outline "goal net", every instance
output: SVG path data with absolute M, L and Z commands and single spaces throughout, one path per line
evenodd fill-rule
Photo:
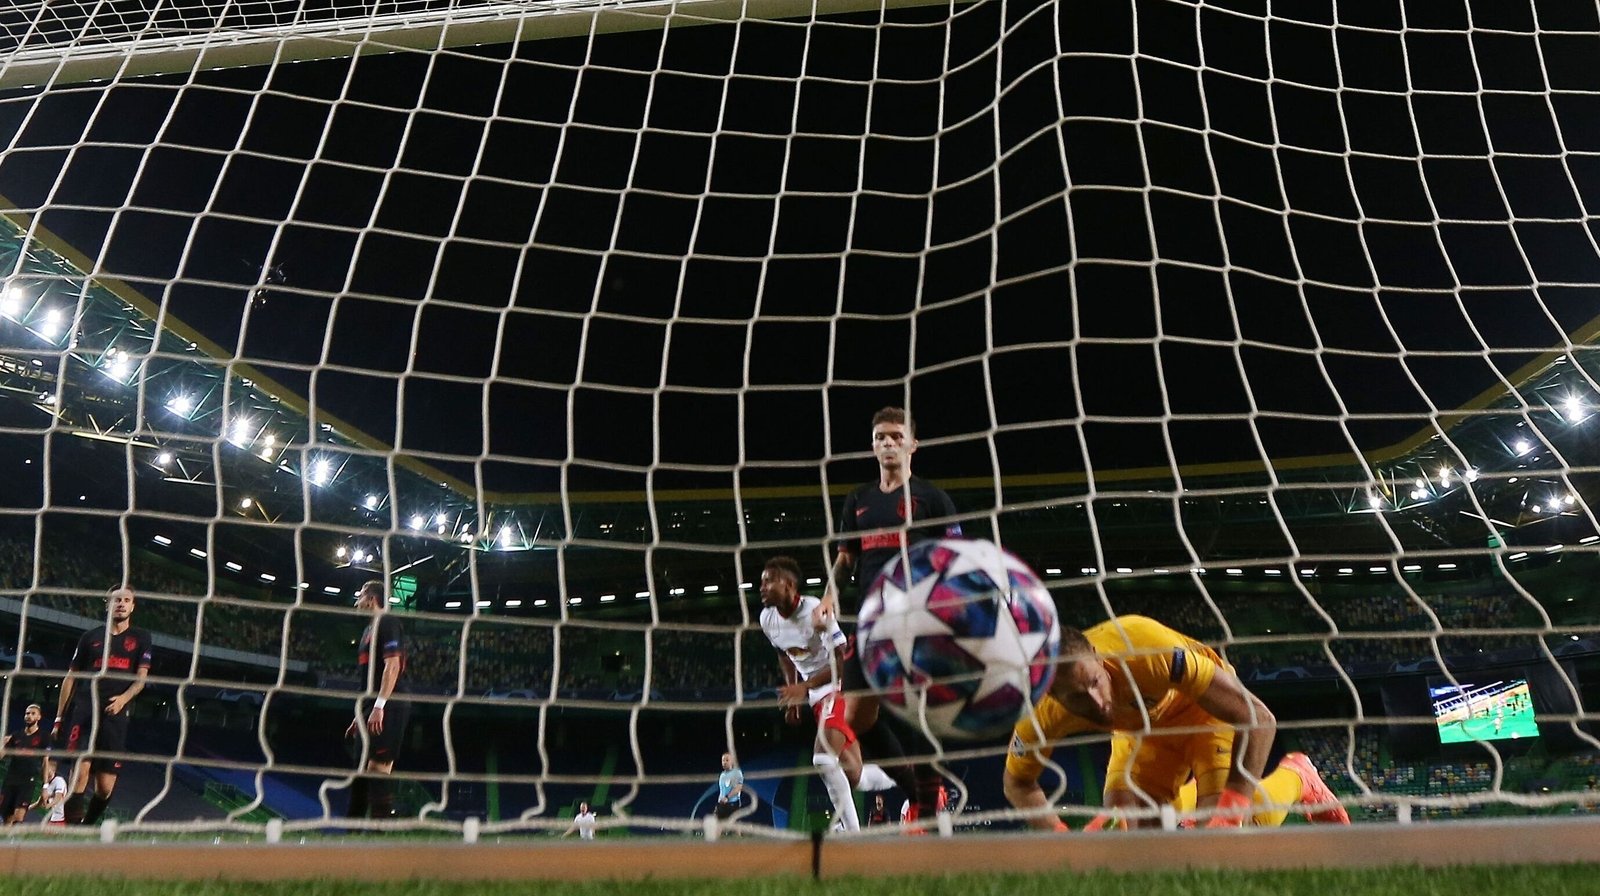
M 126 583 L 153 644 L 148 687 L 133 702 L 109 817 L 143 828 L 373 828 L 565 833 L 587 803 L 602 837 L 698 831 L 716 801 L 720 754 L 734 752 L 747 782 L 735 822 L 748 832 L 791 837 L 831 824 L 808 727 L 783 724 L 776 657 L 756 623 L 762 563 L 793 555 L 817 594 L 835 553 L 845 492 L 876 477 L 869 421 L 881 406 L 907 407 L 917 423 L 916 473 L 950 493 L 966 534 L 1000 541 L 1045 577 L 1068 626 L 1144 614 L 1217 648 L 1278 718 L 1276 752 L 1304 751 L 1358 821 L 1588 812 L 1600 776 L 1587 708 L 1596 677 L 1595 516 L 1600 168 L 1600 21 L 1582 4 L 904 3 L 265 0 L 65 3 L 21 0 L 0 17 L 0 608 L 6 734 L 38 703 L 48 730 L 79 635 L 108 625 L 106 590 Z M 956 830 L 1020 826 L 1000 787 L 1007 743 L 926 743 L 903 732 L 945 775 Z M 357 591 L 376 579 L 405 653 L 393 775 L 358 773 L 382 737 L 356 703 L 383 690 Z M 1103 734 L 1058 742 L 1041 785 L 1074 828 L 1102 803 L 1108 741 Z M 862 813 L 895 821 L 906 793 L 859 792 Z M 80 694 L 117 695 L 126 679 L 113 667 L 78 678 Z M 369 787 L 399 820 L 344 817 Z

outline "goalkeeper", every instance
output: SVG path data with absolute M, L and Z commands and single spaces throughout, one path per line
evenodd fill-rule
M 1016 726 L 1004 775 L 1004 791 L 1012 807 L 1033 811 L 1049 804 L 1037 782 L 1052 741 L 1093 729 L 1112 732 L 1103 803 L 1109 809 L 1136 809 L 1180 803 L 1180 793 L 1192 778 L 1195 809 L 1213 811 L 1208 827 L 1238 826 L 1250 819 L 1262 827 L 1281 824 L 1291 806 L 1300 806 L 1312 822 L 1349 824 L 1348 815 L 1303 753 L 1288 753 L 1271 775 L 1263 775 L 1277 726 L 1272 712 L 1243 686 L 1226 662 L 1210 648 L 1144 616 L 1122 616 L 1080 632 L 1063 626 L 1060 663 L 1049 693 Z M 1065 829 L 1058 819 L 1037 813 L 1027 820 L 1032 827 Z

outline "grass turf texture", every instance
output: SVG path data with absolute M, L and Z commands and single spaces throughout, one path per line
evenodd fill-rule
M 1506 866 L 1250 872 L 1200 871 L 1161 873 L 956 874 L 873 879 L 841 878 L 828 880 L 756 878 L 729 881 L 541 882 L 414 881 L 401 884 L 334 882 L 190 882 L 120 881 L 108 884 L 104 878 L 72 877 L 0 880 L 0 896 L 75 896 L 95 892 L 112 892 L 120 896 L 319 896 L 526 896 L 551 892 L 571 896 L 702 896 L 711 892 L 721 896 L 823 896 L 870 893 L 874 896 L 1058 896 L 1065 893 L 1085 893 L 1094 896 L 1302 896 L 1545 896 L 1595 892 L 1600 876 L 1600 865 Z

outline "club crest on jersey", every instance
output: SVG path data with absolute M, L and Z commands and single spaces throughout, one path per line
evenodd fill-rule
M 123 639 L 123 651 L 130 653 L 137 649 L 138 643 L 137 637 L 128 636 Z

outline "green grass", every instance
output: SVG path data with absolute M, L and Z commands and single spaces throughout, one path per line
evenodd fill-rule
M 111 886 L 84 878 L 0 879 L 0 895 L 81 896 L 85 893 L 110 892 L 122 896 L 321 896 L 526 896 L 547 893 L 569 896 L 702 896 L 713 893 L 717 896 L 847 896 L 1059 896 L 1076 893 L 1098 896 L 1361 896 L 1549 896 L 1593 892 L 1600 865 L 1468 867 L 1443 869 L 1399 868 L 1353 871 L 1245 872 L 1198 871 L 1148 874 L 1062 873 L 1044 875 L 976 874 L 874 879 L 848 878 L 829 880 L 750 878 L 735 881 L 551 882 L 475 882 L 469 881 L 388 883 L 302 882 L 260 883 L 218 881 L 203 883 L 119 882 Z

